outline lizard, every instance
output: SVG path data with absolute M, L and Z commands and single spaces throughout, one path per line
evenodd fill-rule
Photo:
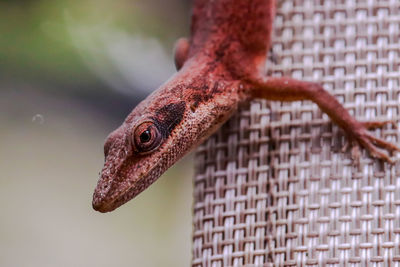
M 194 0 L 189 39 L 182 38 L 177 41 L 175 47 L 175 64 L 178 71 L 166 82 L 135 107 L 122 124 L 108 136 L 104 145 L 105 162 L 96 188 L 94 192 L 92 205 L 95 210 L 102 212 L 112 211 L 136 196 L 158 179 L 166 170 L 187 153 L 196 147 L 212 134 L 235 113 L 240 105 L 255 98 L 259 98 L 278 101 L 312 100 L 335 123 L 342 128 L 351 142 L 366 149 L 371 156 L 391 163 L 387 152 L 400 151 L 399 146 L 375 137 L 368 131 L 370 127 L 382 127 L 387 121 L 365 123 L 359 122 L 329 93 L 319 83 L 297 80 L 287 77 L 268 77 L 265 73 L 265 62 L 270 46 L 272 27 L 276 9 L 276 0 Z

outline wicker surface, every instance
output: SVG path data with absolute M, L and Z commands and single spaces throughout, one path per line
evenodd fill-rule
M 314 104 L 307 101 L 290 103 L 255 101 L 245 108 L 197 151 L 196 161 L 193 248 L 192 266 L 400 266 L 400 161 L 393 166 L 371 159 L 364 151 L 358 164 L 352 161 L 350 151 L 341 152 L 347 141 L 342 132 Z M 278 4 L 273 50 L 276 63 L 270 63 L 268 68 L 271 75 L 285 75 L 301 79 L 319 81 L 341 101 L 360 120 L 379 119 L 398 119 L 400 112 L 400 0 L 394 0 L 303 0 L 281 0 Z M 389 126 L 373 133 L 390 141 L 400 143 L 400 131 Z

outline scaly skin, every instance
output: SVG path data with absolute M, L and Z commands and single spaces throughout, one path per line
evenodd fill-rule
M 346 132 L 350 139 L 357 142 L 369 151 L 372 156 L 389 161 L 387 154 L 378 147 L 389 151 L 400 150 L 397 146 L 374 137 L 368 133 L 365 125 L 355 120 L 339 102 L 319 85 L 315 83 L 300 81 L 289 78 L 264 77 L 264 64 L 269 48 L 270 38 L 275 11 L 275 0 L 196 0 L 193 11 L 190 40 L 182 39 L 178 40 L 175 50 L 175 63 L 179 72 L 137 106 L 128 116 L 122 125 L 108 136 L 104 147 L 105 163 L 93 197 L 93 208 L 101 212 L 112 211 L 136 196 L 150 185 L 167 169 L 188 152 L 196 147 L 219 128 L 237 109 L 239 105 L 254 98 L 262 98 L 281 101 L 312 100 L 337 124 Z M 375 123 L 374 127 L 380 126 L 384 123 Z

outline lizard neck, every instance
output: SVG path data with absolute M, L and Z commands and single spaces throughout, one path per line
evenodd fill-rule
M 229 0 L 195 0 L 192 19 L 189 58 L 197 54 L 202 53 L 207 55 L 215 61 L 221 61 L 232 72 L 241 78 L 255 72 L 263 71 L 263 67 L 269 47 L 270 38 L 275 10 L 275 0 L 237 0 L 233 1 Z

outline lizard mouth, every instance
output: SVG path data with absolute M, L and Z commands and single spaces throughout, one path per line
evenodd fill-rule
M 103 173 L 94 192 L 93 197 L 92 206 L 94 210 L 104 213 L 112 211 L 124 204 L 135 197 L 153 183 L 162 173 L 158 164 L 146 172 L 138 175 L 135 169 L 129 168 L 128 175 L 122 175 L 117 172 L 116 177 L 110 177 Z M 128 179 L 115 179 L 119 177 L 128 177 Z
M 136 186 L 132 185 L 131 187 L 128 187 L 123 191 L 117 193 L 112 191 L 114 191 L 115 190 L 110 190 L 106 193 L 105 194 L 96 188 L 95 192 L 93 196 L 92 206 L 94 210 L 104 213 L 113 211 L 114 210 L 130 200 L 136 196 L 135 191 Z
M 115 199 L 111 201 L 106 201 L 105 198 L 99 197 L 95 192 L 93 199 L 92 205 L 94 210 L 98 211 L 102 213 L 110 212 L 114 210 L 122 205 L 127 202 L 135 196 L 132 192 L 132 188 L 128 188 L 125 193 Z
M 101 189 L 96 188 L 93 198 L 92 205 L 94 210 L 104 213 L 113 211 L 114 210 L 135 197 L 139 193 L 134 193 L 137 191 L 135 183 L 131 186 L 127 187 L 122 191 L 118 192 L 112 189 L 118 187 L 112 184 L 110 185 L 110 189 L 104 194 Z M 139 180 L 146 178 L 144 177 Z
M 102 213 L 104 213 L 109 212 L 114 210 L 115 208 L 112 207 L 115 206 L 111 204 L 114 204 L 109 202 L 104 202 L 96 200 L 99 198 L 94 197 L 92 204 L 93 209 Z

